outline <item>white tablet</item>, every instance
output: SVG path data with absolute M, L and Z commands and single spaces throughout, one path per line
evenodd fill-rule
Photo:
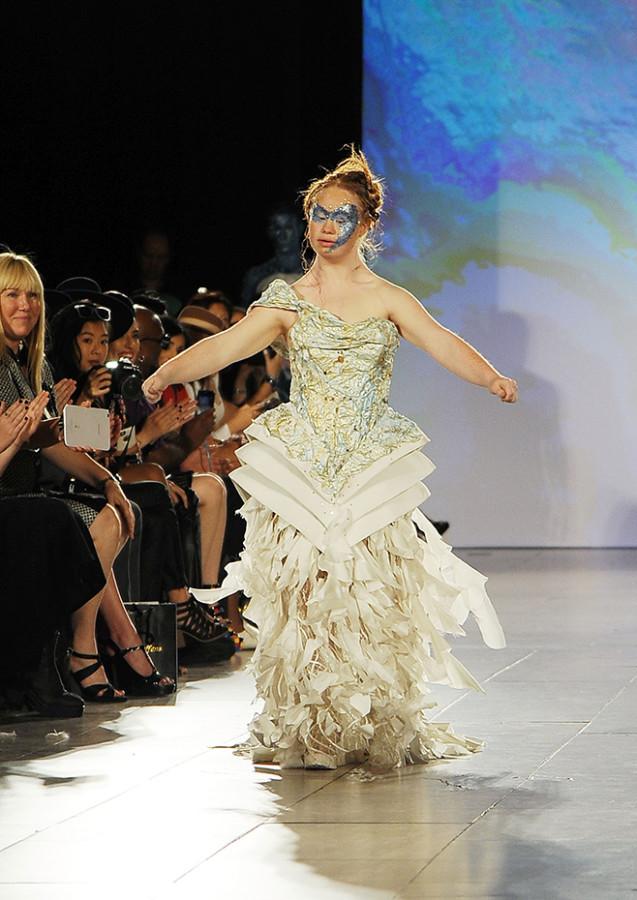
M 110 423 L 108 410 L 95 408 L 87 408 L 68 404 L 64 409 L 63 415 L 64 433 L 64 443 L 70 447 L 81 447 L 108 451 L 110 447 Z

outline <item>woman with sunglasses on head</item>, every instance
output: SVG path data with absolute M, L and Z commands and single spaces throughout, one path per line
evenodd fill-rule
M 255 760 L 273 760 L 283 767 L 334 767 L 359 760 L 384 768 L 422 760 L 463 755 L 482 749 L 483 742 L 456 734 L 450 725 L 429 719 L 430 682 L 482 691 L 480 684 L 453 655 L 444 634 L 464 634 L 462 625 L 471 611 L 488 646 L 504 647 L 504 634 L 484 586 L 486 578 L 456 557 L 418 508 L 429 493 L 421 480 L 434 466 L 420 451 L 428 439 L 418 426 L 387 405 L 394 359 L 401 335 L 453 373 L 509 404 L 517 399 L 517 383 L 501 374 L 468 343 L 433 319 L 413 294 L 373 273 L 367 263 L 371 240 L 382 209 L 384 188 L 361 153 L 354 151 L 334 169 L 312 183 L 303 194 L 308 241 L 315 256 L 307 272 L 293 285 L 276 278 L 237 325 L 196 345 L 164 365 L 144 385 L 152 401 L 173 381 L 192 381 L 275 344 L 289 355 L 292 375 L 290 402 L 264 413 L 245 432 L 251 440 L 237 452 L 243 466 L 231 474 L 246 500 L 241 512 L 247 520 L 245 548 L 240 561 L 229 567 L 222 594 L 242 588 L 251 599 L 246 615 L 259 625 L 259 642 L 252 663 L 262 708 L 250 725 Z
M 30 401 L 41 395 L 42 386 L 48 393 L 44 416 L 27 441 L 20 441 L 11 450 L 12 455 L 0 477 L 0 496 L 37 496 L 43 493 L 40 481 L 40 456 L 66 473 L 90 486 L 96 494 L 93 498 L 66 497 L 64 501 L 80 516 L 89 530 L 104 573 L 106 587 L 74 614 L 71 620 L 72 644 L 68 652 L 66 673 L 69 685 L 85 699 L 96 702 L 123 702 L 127 696 L 108 682 L 96 644 L 96 619 L 99 611 L 113 640 L 125 649 L 141 643 L 122 603 L 112 571 L 113 561 L 134 530 L 134 517 L 131 507 L 116 478 L 105 468 L 88 455 L 68 448 L 61 440 L 52 371 L 44 355 L 45 317 L 42 282 L 33 264 L 27 257 L 6 252 L 0 254 L 0 401 L 11 404 L 20 399 Z M 153 668 L 146 682 L 151 693 L 174 691 L 174 682 L 162 678 Z M 140 654 L 137 645 L 131 656 Z
M 235 651 L 232 637 L 227 628 L 193 597 L 187 586 L 178 522 L 171 500 L 174 492 L 178 492 L 181 500 L 183 492 L 167 479 L 161 466 L 141 459 L 139 450 L 180 423 L 180 415 L 176 407 L 164 411 L 164 420 L 157 422 L 157 417 L 144 399 L 126 401 L 112 394 L 112 376 L 104 363 L 125 360 L 136 365 L 140 352 L 139 328 L 134 308 L 126 296 L 115 291 L 108 291 L 92 300 L 75 300 L 55 314 L 50 325 L 51 345 L 50 357 L 57 377 L 74 379 L 77 384 L 74 402 L 89 402 L 94 406 L 107 406 L 119 423 L 116 434 L 123 428 L 119 452 L 115 444 L 104 463 L 122 479 L 124 494 L 142 510 L 141 559 L 141 595 L 133 599 L 156 602 L 164 595 L 176 605 L 178 626 L 190 642 L 194 642 L 201 656 L 210 661 L 227 658 Z M 141 675 L 147 675 L 151 661 L 140 653 L 125 655 L 126 662 Z M 120 654 L 121 644 L 111 639 L 105 652 Z M 134 438 L 129 428 L 133 423 L 138 427 Z
M 55 315 L 49 325 L 51 341 L 49 360 L 57 377 L 74 379 L 76 383 L 76 390 L 72 397 L 72 403 L 95 403 L 106 396 L 110 391 L 112 379 L 111 373 L 104 365 L 108 353 L 111 310 L 87 300 L 71 303 Z

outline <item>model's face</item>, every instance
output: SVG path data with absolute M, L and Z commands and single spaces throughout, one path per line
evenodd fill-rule
M 15 288 L 7 288 L 0 293 L 0 314 L 5 337 L 10 346 L 14 349 L 20 341 L 26 339 L 38 323 L 41 313 L 41 297 L 37 292 Z
M 128 331 L 121 337 L 109 344 L 108 355 L 108 360 L 117 360 L 121 358 L 126 358 L 134 362 L 136 362 L 140 354 L 140 349 L 139 328 L 135 320 Z
M 171 336 L 170 340 L 170 344 L 168 348 L 162 349 L 160 350 L 158 364 L 161 365 L 181 353 L 185 348 L 185 336 L 181 334 Z
M 92 368 L 103 365 L 108 357 L 109 349 L 109 342 L 107 326 L 104 322 L 95 322 L 89 321 L 83 323 L 81 330 L 75 340 L 79 371 L 83 373 L 89 372 Z
M 312 248 L 317 255 L 327 257 L 336 257 L 344 255 L 352 249 L 357 239 L 365 232 L 358 199 L 353 193 L 337 186 L 332 186 L 321 191 L 311 209 L 308 227 L 309 241 Z

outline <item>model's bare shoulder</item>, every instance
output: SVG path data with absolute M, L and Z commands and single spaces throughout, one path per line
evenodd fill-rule
M 385 279 L 378 277 L 379 282 L 376 288 L 379 297 L 385 309 L 388 318 L 399 318 L 401 313 L 412 310 L 416 307 L 421 307 L 420 301 L 407 289 Z
M 286 333 L 294 323 L 298 317 L 298 313 L 293 309 L 282 306 L 257 304 L 255 303 L 248 308 L 248 314 L 245 319 L 251 318 L 253 321 L 263 323 L 266 327 L 275 324 L 279 327 L 279 333 Z

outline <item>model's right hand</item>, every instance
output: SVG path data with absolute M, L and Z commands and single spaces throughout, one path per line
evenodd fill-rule
M 157 374 L 155 373 L 145 380 L 142 386 L 142 389 L 146 398 L 150 403 L 155 404 L 159 402 L 162 396 L 164 389 Z

